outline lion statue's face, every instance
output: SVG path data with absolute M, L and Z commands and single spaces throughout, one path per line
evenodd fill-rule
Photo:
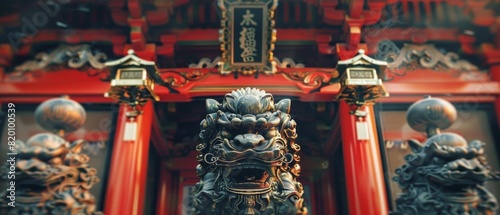
M 239 214 L 240 212 L 260 214 L 305 214 L 306 209 L 302 205 L 302 199 L 303 189 L 300 183 L 296 182 L 296 177 L 300 174 L 299 157 L 296 153 L 301 148 L 295 143 L 296 135 L 296 122 L 289 116 L 290 102 L 288 98 L 275 104 L 272 95 L 257 89 L 246 88 L 238 90 L 226 95 L 222 104 L 212 99 L 207 99 L 206 103 L 208 115 L 201 123 L 201 131 L 200 136 L 202 143 L 197 146 L 197 150 L 201 153 L 197 158 L 200 163 L 196 169 L 201 181 L 196 185 L 195 202 L 197 214 Z

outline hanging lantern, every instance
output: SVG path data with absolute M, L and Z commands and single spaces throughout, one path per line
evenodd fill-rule
M 105 65 L 110 68 L 110 73 L 112 78 L 109 90 L 103 96 L 118 100 L 120 103 L 129 105 L 134 108 L 138 105 L 143 106 L 147 101 L 152 99 L 159 102 L 159 97 L 155 94 L 154 89 L 155 79 L 161 79 L 158 74 L 158 70 L 154 62 L 145 60 L 140 58 L 135 55 L 133 50 L 129 50 L 128 55 L 118 60 L 106 62 Z
M 353 58 L 337 62 L 337 70 L 341 76 L 340 80 L 341 88 L 337 97 L 338 100 L 344 100 L 349 104 L 353 104 L 359 107 L 369 104 L 373 104 L 377 98 L 390 96 L 383 85 L 382 80 L 378 77 L 383 77 L 387 62 L 373 59 L 364 54 L 364 50 L 359 50 L 359 54 Z

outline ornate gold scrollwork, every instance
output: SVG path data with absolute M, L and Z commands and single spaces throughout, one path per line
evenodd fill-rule
M 312 72 L 297 71 L 287 72 L 283 72 L 284 75 L 288 78 L 294 81 L 298 81 L 306 85 L 314 88 L 318 88 L 331 83 L 332 79 L 338 77 L 338 73 L 333 69 L 331 70 L 319 70 Z
M 184 72 L 174 71 L 164 71 L 160 72 L 160 76 L 161 75 L 164 82 L 173 88 L 179 88 L 184 86 L 190 82 L 191 81 L 198 81 L 202 80 L 208 76 L 211 72 L 207 70 L 203 70 L 202 69 L 198 70 L 192 70 Z

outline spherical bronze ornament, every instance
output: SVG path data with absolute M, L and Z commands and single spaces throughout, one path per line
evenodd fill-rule
M 468 145 L 466 140 L 461 136 L 457 134 L 453 133 L 443 133 L 432 136 L 428 140 L 427 138 L 426 145 L 430 144 L 434 142 L 441 146 L 458 147 L 467 147 Z
M 457 112 L 454 106 L 446 100 L 438 98 L 431 98 L 429 97 L 416 102 L 410 106 L 407 112 L 406 116 L 408 124 L 416 131 L 425 132 L 429 129 L 445 129 L 449 127 L 456 120 L 457 116 Z
M 66 97 L 56 98 L 48 100 L 44 102 L 38 106 L 35 112 L 35 118 L 37 123 L 42 127 L 47 130 L 52 131 L 58 131 L 62 130 L 66 132 L 71 132 L 76 130 L 82 127 L 86 119 L 86 113 L 83 107 L 78 103 Z
M 55 134 L 51 133 L 41 133 L 33 136 L 29 138 L 27 142 L 27 146 L 33 147 L 36 146 L 49 149 L 49 150 L 53 150 L 58 148 L 67 143 L 63 138 Z

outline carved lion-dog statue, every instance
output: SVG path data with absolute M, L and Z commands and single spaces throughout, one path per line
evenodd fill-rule
M 10 215 L 25 214 L 43 214 L 64 215 L 83 214 L 92 215 L 103 214 L 96 211 L 95 198 L 90 192 L 91 187 L 99 181 L 96 169 L 88 165 L 89 157 L 81 152 L 81 148 L 84 142 L 80 140 L 70 143 L 55 134 L 49 133 L 41 133 L 33 136 L 25 143 L 19 140 L 16 144 L 17 148 L 17 157 L 15 177 L 10 179 L 15 180 L 15 207 L 8 206 L 5 201 L 10 201 L 7 197 L 10 192 L 4 192 L 0 194 L 1 198 L 0 214 Z M 3 174 L 4 178 L 8 175 Z
M 407 112 L 407 121 L 409 126 L 418 132 L 426 132 L 428 139 L 422 144 L 416 140 L 409 140 L 408 142 L 413 152 L 405 157 L 406 163 L 396 170 L 396 175 L 393 179 L 397 182 L 403 193 L 396 200 L 396 211 L 390 214 L 413 215 L 421 214 L 432 215 L 493 215 L 498 208 L 497 200 L 485 187 L 486 180 L 499 180 L 499 174 L 492 171 L 486 160 L 484 143 L 478 140 L 474 140 L 469 143 L 460 135 L 449 132 L 441 133 L 441 130 L 450 127 L 457 118 L 457 110 L 452 104 L 443 99 L 427 96 L 423 99 L 418 101 L 410 106 Z
M 498 173 L 491 172 L 484 154 L 484 143 L 476 140 L 467 144 L 466 140 L 460 136 L 452 133 L 444 133 L 429 138 L 423 145 L 415 140 L 409 140 L 413 153 L 405 158 L 407 163 L 397 170 L 394 179 L 404 191 L 396 201 L 398 211 L 390 214 L 397 215 L 401 214 L 410 215 L 424 214 L 435 215 L 457 215 L 461 214 L 478 215 L 493 215 L 498 208 L 497 199 L 484 186 L 485 181 L 498 179 Z
M 222 104 L 212 99 L 206 99 L 207 116 L 201 123 L 201 131 L 199 136 L 202 141 L 196 148 L 200 153 L 197 157 L 199 164 L 196 170 L 200 180 L 195 186 L 194 193 L 194 214 L 210 215 L 215 214 L 278 214 L 282 215 L 293 214 L 308 214 L 302 196 L 304 192 L 303 186 L 296 180 L 300 173 L 299 157 L 296 153 L 300 150 L 300 146 L 295 143 L 296 135 L 296 123 L 289 114 L 291 101 L 287 98 L 275 103 L 272 95 L 261 90 L 253 88 L 238 89 L 225 95 Z

